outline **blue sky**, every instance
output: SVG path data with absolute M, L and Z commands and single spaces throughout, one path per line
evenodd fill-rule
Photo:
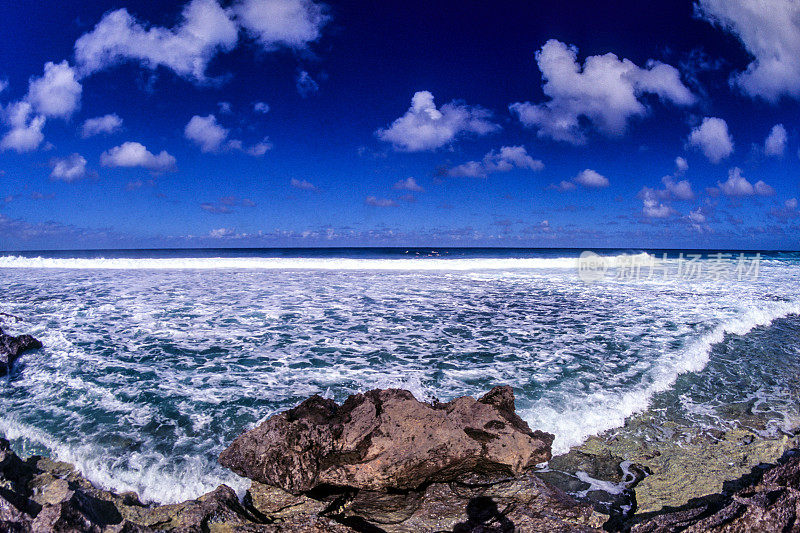
M 159 3 L 121 0 L 114 2 L 8 2 L 0 6 L 0 38 L 7 44 L 0 55 L 0 239 L 1 249 L 246 246 L 525 246 L 797 249 L 800 245 L 800 127 L 800 6 L 787 0 L 699 0 L 695 2 L 540 3 L 316 2 L 309 0 L 197 0 Z

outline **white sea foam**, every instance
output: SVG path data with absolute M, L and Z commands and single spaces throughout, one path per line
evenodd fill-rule
M 414 271 L 457 271 L 480 270 L 546 269 L 576 269 L 578 258 L 563 257 L 559 258 L 435 258 L 431 257 L 402 259 L 328 258 L 197 257 L 177 258 L 64 258 L 9 256 L 0 256 L 0 268 L 138 270 L 208 270 L 231 269 L 260 270 L 317 270 L 358 271 L 363 270 Z M 644 253 L 632 255 L 624 254 L 606 257 L 606 264 L 610 267 L 638 262 L 647 265 L 653 256 Z
M 607 390 L 597 392 L 565 401 L 565 405 L 560 408 L 537 406 L 526 410 L 522 416 L 533 426 L 556 434 L 553 446 L 554 455 L 565 453 L 572 447 L 581 443 L 589 436 L 623 425 L 627 417 L 646 410 L 653 395 L 668 389 L 673 385 L 678 376 L 684 373 L 701 371 L 708 362 L 712 347 L 724 340 L 726 334 L 744 335 L 756 327 L 769 324 L 779 318 L 794 314 L 800 314 L 800 305 L 782 303 L 747 310 L 741 315 L 724 322 L 696 340 L 690 340 L 687 347 L 671 352 L 666 352 L 650 371 L 641 385 L 619 393 Z

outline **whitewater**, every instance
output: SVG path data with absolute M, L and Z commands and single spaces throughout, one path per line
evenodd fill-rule
M 793 391 L 779 385 L 792 372 L 800 349 L 788 334 L 800 310 L 800 263 L 796 254 L 764 254 L 757 276 L 742 279 L 614 276 L 615 272 L 631 264 L 647 265 L 653 256 L 642 252 L 605 252 L 607 275 L 592 283 L 580 278 L 576 251 L 399 251 L 374 253 L 356 250 L 347 252 L 306 253 L 154 252 L 2 254 L 0 260 L 4 311 L 24 318 L 23 322 L 4 321 L 7 332 L 34 334 L 46 347 L 22 360 L 1 384 L 0 432 L 24 453 L 47 453 L 74 464 L 92 481 L 117 491 L 136 490 L 146 501 L 173 502 L 195 497 L 224 483 L 243 490 L 249 483 L 217 465 L 216 457 L 240 432 L 316 393 L 342 402 L 349 394 L 384 387 L 406 387 L 420 399 L 448 400 L 461 395 L 480 395 L 498 383 L 514 386 L 518 410 L 531 427 L 555 433 L 554 453 L 562 452 L 591 435 L 622 425 L 627 417 L 657 405 L 678 406 L 699 424 L 714 424 L 722 396 L 727 402 L 752 401 L 778 431 L 798 421 Z M 736 374 L 738 397 L 731 396 L 732 368 L 747 369 Z

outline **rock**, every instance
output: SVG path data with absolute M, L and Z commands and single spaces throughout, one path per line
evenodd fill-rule
M 328 503 L 301 495 L 294 495 L 277 488 L 253 482 L 244 499 L 244 503 L 262 516 L 265 521 L 273 522 L 283 520 L 291 516 L 307 515 L 312 516 L 320 514 L 328 507 Z
M 467 485 L 459 482 L 433 483 L 423 490 L 404 493 L 391 493 L 372 491 L 360 491 L 342 510 L 343 521 L 360 519 L 378 530 L 390 533 L 432 533 L 442 531 L 466 532 L 559 531 L 589 532 L 599 531 L 605 517 L 594 512 L 590 505 L 582 504 L 528 472 L 519 478 L 486 485 Z
M 797 532 L 800 528 L 800 450 L 794 450 L 782 458 L 778 465 L 771 467 L 758 467 L 749 475 L 729 484 L 729 488 L 742 485 L 732 492 L 698 498 L 679 508 L 665 508 L 661 512 L 635 517 L 631 523 L 623 524 L 620 529 L 640 533 L 661 533 L 683 531 L 694 533 L 707 532 L 721 532 L 774 531 Z
M 42 343 L 36 339 L 29 335 L 23 335 L 16 337 L 7 334 L 0 329 L 0 375 L 4 375 L 10 371 L 12 365 L 22 353 L 35 349 L 42 348 Z
M 447 403 L 433 405 L 417 401 L 410 392 L 396 389 L 376 390 L 351 396 L 341 405 L 315 395 L 292 409 L 272 417 L 256 428 L 241 435 L 220 456 L 220 463 L 242 476 L 297 494 L 327 485 L 352 487 L 365 490 L 415 489 L 427 483 L 452 481 L 466 475 L 495 479 L 519 476 L 528 468 L 550 459 L 553 436 L 539 431 L 534 432 L 514 411 L 514 397 L 511 387 L 496 387 L 479 400 L 464 396 Z

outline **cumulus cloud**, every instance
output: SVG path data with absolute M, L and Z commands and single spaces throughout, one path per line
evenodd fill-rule
M 699 149 L 711 162 L 716 164 L 733 153 L 734 149 L 733 138 L 729 133 L 726 121 L 720 118 L 712 117 L 705 117 L 700 125 L 692 129 L 688 141 L 689 146 Z
M 80 106 L 82 87 L 77 80 L 76 71 L 64 60 L 60 63 L 47 62 L 44 67 L 44 74 L 39 77 L 32 77 L 29 81 L 28 92 L 22 100 L 9 104 L 3 111 L 3 119 L 10 129 L 0 141 L 0 150 L 13 150 L 24 152 L 36 150 L 44 139 L 42 130 L 48 117 L 69 118 Z
M 786 148 L 787 140 L 787 132 L 785 128 L 782 124 L 776 124 L 771 130 L 765 141 L 764 150 L 765 155 L 770 156 L 775 156 L 779 157 L 783 156 Z
M 184 128 L 184 136 L 199 146 L 202 152 L 216 153 L 222 149 L 231 150 L 237 150 L 256 157 L 262 156 L 271 149 L 272 145 L 268 138 L 247 148 L 241 140 L 233 139 L 228 139 L 230 131 L 220 125 L 214 114 L 203 117 L 198 115 L 193 116 Z
M 244 152 L 251 156 L 258 157 L 263 156 L 267 151 L 271 150 L 273 146 L 269 139 L 270 138 L 265 137 L 264 140 L 244 149 Z
M 265 114 L 269 112 L 271 107 L 267 104 L 263 102 L 255 102 L 253 105 L 255 111 L 259 113 Z
M 691 187 L 691 183 L 687 180 L 678 180 L 672 176 L 665 176 L 661 179 L 664 189 L 658 189 L 647 187 L 643 187 L 639 194 L 640 198 L 648 197 L 666 201 L 689 201 L 695 199 L 695 194 Z
M 553 189 L 562 192 L 567 192 L 576 189 L 578 185 L 588 188 L 601 188 L 608 187 L 610 183 L 606 177 L 591 169 L 585 169 L 578 173 L 575 177 L 570 180 L 563 180 L 557 184 L 551 184 L 547 189 Z
M 393 189 L 398 190 L 404 190 L 414 192 L 424 192 L 424 188 L 419 185 L 413 177 L 408 178 L 403 180 L 400 180 L 393 185 Z
M 684 173 L 689 169 L 688 163 L 685 158 L 679 156 L 675 158 L 676 173 L 680 174 Z
M 548 189 L 554 189 L 560 192 L 565 192 L 573 190 L 577 188 L 576 182 L 563 180 L 557 184 L 553 184 L 548 187 Z
M 87 174 L 86 159 L 78 153 L 74 153 L 65 158 L 53 158 L 50 163 L 52 170 L 50 176 L 52 180 L 71 182 L 84 178 Z
M 759 97 L 771 102 L 776 102 L 783 96 L 800 98 L 800 4 L 792 0 L 699 0 L 696 9 L 700 16 L 736 36 L 753 59 L 745 71 L 734 74 L 731 79 L 732 84 L 751 97 Z
M 384 198 L 380 198 L 373 196 L 368 196 L 365 201 L 366 205 L 377 207 L 391 207 L 397 205 L 395 201 L 390 199 Z
M 4 92 L 9 86 L 9 84 L 8 80 L 4 79 L 0 79 L 0 93 Z
M 186 138 L 194 142 L 200 147 L 202 152 L 215 152 L 219 151 L 221 144 L 228 138 L 229 130 L 219 125 L 215 116 L 212 114 L 204 117 L 194 115 L 187 124 L 184 130 L 184 134 Z
M 762 196 L 770 196 L 775 193 L 774 189 L 763 181 L 759 180 L 754 184 L 750 183 L 743 175 L 739 166 L 729 169 L 728 178 L 725 182 L 717 182 L 717 187 L 709 190 L 710 194 L 722 194 L 726 196 L 735 198 L 740 197 L 745 197 L 757 195 Z
M 221 7 L 216 0 L 192 0 L 183 9 L 181 21 L 173 28 L 153 26 L 138 21 L 124 8 L 108 12 L 94 28 L 76 41 L 74 51 L 77 64 L 82 74 L 87 75 L 126 61 L 136 61 L 146 68 L 155 69 L 160 66 L 171 69 L 180 76 L 197 80 L 206 80 L 206 66 L 219 51 L 231 51 L 238 41 L 238 29 L 229 12 Z
M 75 71 L 65 60 L 58 64 L 47 62 L 44 67 L 44 73 L 42 77 L 31 78 L 26 99 L 38 114 L 50 117 L 68 118 L 79 108 L 82 91 L 82 86 L 77 80 L 77 75 Z
M 310 75 L 307 71 L 303 70 L 298 73 L 296 80 L 296 88 L 301 97 L 305 98 L 319 91 L 319 85 Z
M 293 177 L 290 182 L 290 186 L 301 190 L 312 191 L 316 191 L 317 187 L 310 182 L 306 180 L 299 180 Z
M 0 151 L 13 150 L 21 153 L 35 150 L 44 140 L 42 129 L 46 120 L 44 116 L 38 115 L 34 116 L 32 105 L 26 101 L 20 101 L 8 105 L 3 111 L 3 121 L 11 128 L 0 140 Z
M 609 186 L 609 181 L 606 177 L 591 169 L 585 169 L 578 174 L 573 180 L 578 184 L 590 188 L 603 188 Z
M 294 49 L 303 49 L 320 38 L 322 29 L 330 19 L 325 6 L 309 0 L 240 0 L 232 8 L 238 22 L 265 50 L 274 50 L 282 47 Z
M 176 170 L 176 159 L 164 150 L 157 155 L 152 153 L 143 145 L 137 142 L 126 142 L 121 145 L 115 147 L 102 153 L 100 157 L 100 165 L 108 167 L 140 167 L 148 169 L 154 172 L 160 172 Z
M 433 95 L 428 91 L 419 91 L 414 94 L 410 108 L 403 116 L 397 119 L 387 129 L 380 129 L 375 133 L 380 140 L 391 143 L 396 150 L 409 152 L 434 150 L 450 144 L 459 137 L 467 134 L 484 135 L 500 130 L 499 126 L 491 122 L 491 113 L 485 109 L 452 102 L 443 105 L 438 110 L 435 104 Z
M 110 134 L 119 131 L 122 127 L 123 120 L 116 114 L 108 114 L 103 116 L 87 119 L 83 124 L 81 128 L 81 136 L 84 138 L 88 138 L 100 134 Z
M 707 218 L 705 214 L 702 211 L 701 207 L 694 210 L 689 212 L 686 216 L 687 219 L 694 224 L 702 224 L 706 222 Z
M 577 48 L 551 38 L 535 55 L 537 63 L 544 79 L 543 92 L 550 98 L 547 102 L 536 104 L 528 102 L 513 103 L 509 107 L 525 126 L 537 129 L 537 136 L 577 144 L 585 144 L 586 132 L 581 123 L 581 119 L 587 119 L 595 129 L 606 135 L 617 136 L 624 134 L 630 119 L 647 115 L 648 109 L 640 99 L 646 94 L 655 94 L 663 100 L 677 105 L 686 106 L 694 104 L 697 99 L 681 81 L 678 70 L 669 65 L 650 60 L 644 69 L 626 59 L 620 59 L 612 53 L 587 57 L 582 67 L 577 60 Z
M 660 202 L 653 189 L 645 188 L 639 193 L 643 203 L 642 213 L 648 218 L 658 218 L 660 219 L 672 217 L 676 212 L 670 205 Z
M 471 177 L 484 178 L 493 173 L 500 172 L 507 172 L 515 168 L 537 171 L 544 169 L 543 161 L 534 159 L 527 152 L 525 146 L 504 146 L 497 150 L 488 152 L 480 162 L 470 161 L 452 168 L 448 171 L 448 175 L 455 177 Z

